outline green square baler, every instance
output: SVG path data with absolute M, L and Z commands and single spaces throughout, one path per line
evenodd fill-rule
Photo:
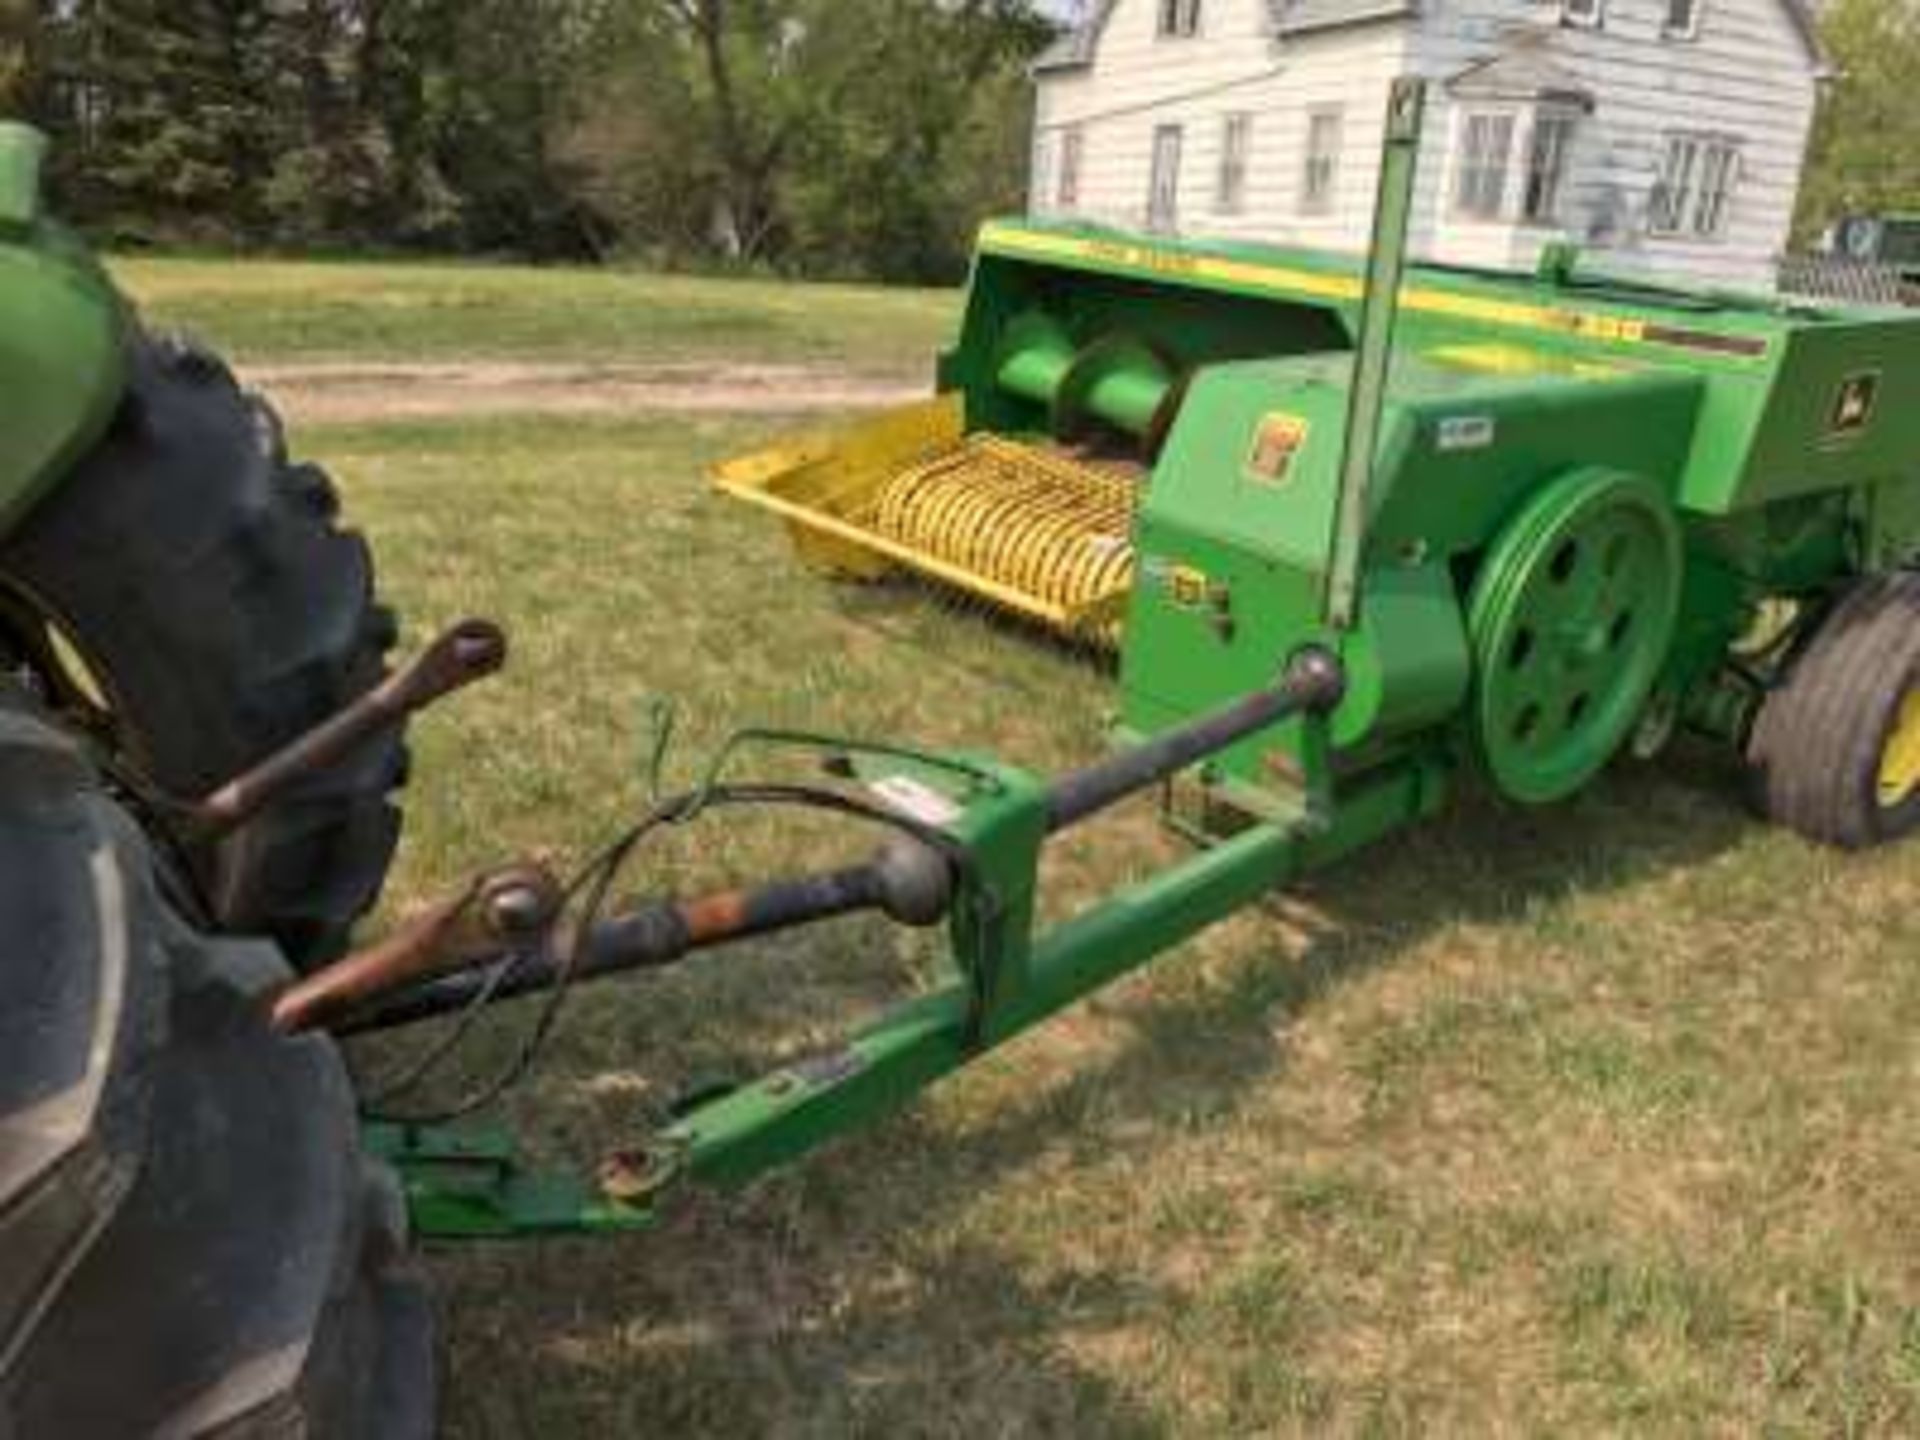
M 857 578 L 912 571 L 1094 645 L 1118 646 L 1125 737 L 1146 736 L 1258 686 L 1300 645 L 1324 643 L 1344 661 L 1348 692 L 1332 724 L 1330 763 L 1344 784 L 1412 765 L 1422 806 L 1463 765 L 1483 771 L 1512 799 L 1541 803 L 1573 793 L 1629 741 L 1650 752 L 1684 723 L 1748 745 L 1764 701 L 1841 595 L 1912 557 L 1920 539 L 1920 322 L 1909 314 L 1676 290 L 1580 275 L 1558 254 L 1535 276 L 1411 265 L 1396 288 L 1379 414 L 1356 431 L 1356 349 L 1369 286 L 1361 262 L 1295 250 L 1124 235 L 1085 225 L 1004 222 L 982 232 L 958 343 L 939 361 L 937 395 L 925 404 L 725 464 L 715 474 L 723 489 L 781 513 L 809 562 Z M 1206 800 L 1257 815 L 1286 814 L 1301 804 L 1299 728 L 1282 728 L 1234 747 L 1200 773 Z M 1788 808 L 1787 818 L 1828 839 L 1863 838 L 1894 823 L 1886 807 Z M 1341 558 L 1344 462 L 1362 454 L 1353 561 Z M 1886 791 L 1904 801 L 1918 776 L 1897 771 Z

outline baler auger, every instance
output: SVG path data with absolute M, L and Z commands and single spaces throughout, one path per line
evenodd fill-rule
M 963 332 L 927 405 L 722 465 L 719 485 L 784 517 L 810 563 L 867 580 L 903 568 L 1119 653 L 1122 725 L 1113 755 L 1051 780 L 992 757 L 782 732 L 741 732 L 691 790 L 659 798 L 570 878 L 527 860 L 479 876 L 375 946 L 326 964 L 392 837 L 380 825 L 405 713 L 500 663 L 497 632 L 465 625 L 384 682 L 385 627 L 350 608 L 312 674 L 220 645 L 183 650 L 179 595 L 127 613 L 158 581 L 141 549 L 234 509 L 143 501 L 156 474 L 179 486 L 196 442 L 236 456 L 256 548 L 228 568 L 216 543 L 184 585 L 303 569 L 365 609 L 365 555 L 336 530 L 325 481 L 286 462 L 276 426 L 203 353 L 145 341 L 92 263 L 37 211 L 25 132 L 0 130 L 0 373 L 24 418 L 0 438 L 0 644 L 0 1145 L 0 1433 L 228 1433 L 296 1424 L 349 1436 L 423 1433 L 431 1367 L 403 1231 L 451 1239 L 639 1229 L 689 1184 L 739 1185 L 901 1105 L 941 1078 L 1283 883 L 1433 813 L 1462 775 L 1526 804 L 1573 794 L 1625 747 L 1649 754 L 1683 726 L 1745 750 L 1767 811 L 1822 841 L 1870 845 L 1920 825 L 1920 459 L 1920 320 L 1581 278 L 1560 253 L 1533 279 L 1405 265 L 1423 89 L 1404 81 L 1389 104 L 1374 243 L 1362 270 L 1330 257 L 1010 223 L 983 232 Z M 949 979 L 829 1048 L 703 1095 L 580 1175 L 527 1168 L 510 1140 L 446 1112 L 375 1115 L 358 1133 L 330 1038 L 458 1017 L 391 1088 L 410 1089 L 494 1002 L 543 996 L 517 1063 L 454 1112 L 476 1110 L 525 1072 L 575 986 L 686 962 L 730 941 L 860 911 L 949 932 Z M 828 810 L 885 837 L 869 859 L 744 889 L 613 910 L 618 876 L 652 834 L 766 804 Z M 1039 856 L 1048 839 L 1150 791 L 1194 851 L 1058 926 L 1038 925 Z M 740 756 L 772 751 L 822 762 L 802 780 L 741 780 Z M 286 838 L 331 835 L 306 853 L 311 912 L 287 905 Z M 241 934 L 259 930 L 296 950 L 305 978 Z M 92 1383 L 97 1354 L 133 1357 L 114 1387 Z M 189 667 L 186 712 L 152 677 Z

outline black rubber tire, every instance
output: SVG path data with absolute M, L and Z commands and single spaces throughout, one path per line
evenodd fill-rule
M 1770 818 L 1812 839 L 1848 849 L 1860 849 L 1898 839 L 1920 827 L 1920 790 L 1891 805 L 1883 802 L 1879 792 L 1880 765 L 1904 698 L 1920 683 L 1920 573 L 1896 572 L 1860 580 L 1818 625 L 1761 706 L 1746 749 L 1759 805 Z
M 337 526 L 335 488 L 319 467 L 289 462 L 279 420 L 261 398 L 241 390 L 223 362 L 190 342 L 142 337 L 132 346 L 130 391 L 108 436 L 0 547 L 0 581 L 63 627 L 109 694 L 116 745 L 136 770 L 170 795 L 196 797 L 263 757 L 378 682 L 397 629 L 392 614 L 374 601 L 372 563 L 362 538 Z M 189 848 L 186 857 L 222 929 L 273 937 L 298 968 L 310 968 L 343 950 L 353 923 L 376 902 L 397 839 L 400 817 L 388 797 L 404 781 L 405 746 L 398 732 L 308 782 L 221 843 Z
M 0 687 L 0 1306 L 0 1437 L 308 1437 L 319 1440 L 429 1440 L 434 1422 L 435 1356 L 425 1292 L 408 1256 L 404 1209 L 391 1173 L 360 1155 L 348 1074 L 329 1040 L 276 1038 L 265 1024 L 263 998 L 291 974 L 270 943 L 198 934 L 165 906 L 145 835 L 99 787 L 76 745 Z

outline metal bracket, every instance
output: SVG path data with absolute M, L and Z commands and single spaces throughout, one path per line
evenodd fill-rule
M 504 1130 L 492 1127 L 411 1126 L 377 1122 L 363 1128 L 363 1148 L 391 1165 L 401 1177 L 414 1229 L 422 1238 L 459 1240 L 632 1231 L 650 1226 L 656 1218 L 651 1196 L 678 1172 L 678 1164 L 658 1159 L 646 1166 L 643 1184 L 632 1156 L 616 1157 L 597 1182 L 567 1172 L 534 1172 L 522 1167 L 514 1142 Z

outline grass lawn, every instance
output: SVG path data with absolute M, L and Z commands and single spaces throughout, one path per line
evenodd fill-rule
M 1232 921 L 937 1091 L 912 1112 L 741 1196 L 697 1197 L 654 1233 L 624 1241 L 442 1251 L 433 1257 L 449 1335 L 451 1436 L 1402 1433 L 1913 1433 L 1920 1425 L 1920 1050 L 1920 851 L 1842 858 L 1751 823 L 1726 765 L 1697 754 L 1618 773 L 1572 805 L 1526 814 L 1477 803 Z M 656 691 L 685 697 L 686 765 L 733 724 L 767 720 L 995 749 L 1045 768 L 1095 753 L 1108 681 L 1081 662 L 904 590 L 840 590 L 798 572 L 773 526 L 701 492 L 697 466 L 776 427 L 776 418 L 586 424 L 510 419 L 309 431 L 304 444 L 342 475 L 352 516 L 380 541 L 392 592 L 419 632 L 469 610 L 497 613 L 519 642 L 509 675 L 421 725 L 409 840 L 392 905 L 414 904 L 470 867 L 543 844 L 580 850 L 639 796 L 644 703 Z M 577 998 L 548 1062 L 508 1108 L 550 1151 L 589 1160 L 633 1135 L 682 1084 L 760 1069 L 926 980 L 929 951 L 875 924 L 851 923 Z M 641 889 L 820 862 L 837 832 L 758 820 L 683 837 L 634 875 Z M 1049 878 L 1058 908 L 1180 853 L 1138 812 L 1062 844 Z M 502 1017 L 472 1061 L 481 1073 L 516 1034 Z
M 193 331 L 238 358 L 253 363 L 377 358 L 386 363 L 459 360 L 547 360 L 598 363 L 728 360 L 829 364 L 869 372 L 930 373 L 931 354 L 951 330 L 958 292 L 712 279 L 617 269 L 402 262 L 366 264 L 123 257 L 112 264 L 116 275 L 157 323 Z

